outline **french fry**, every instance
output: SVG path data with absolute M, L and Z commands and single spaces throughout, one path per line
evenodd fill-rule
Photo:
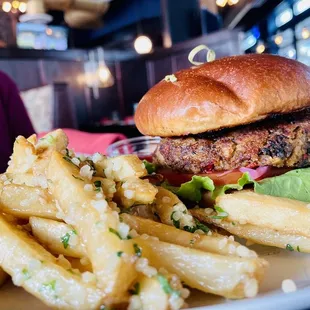
M 24 185 L 32 187 L 40 187 L 44 189 L 48 189 L 47 180 L 44 176 L 39 177 L 35 177 L 31 174 L 29 173 L 21 174 L 11 173 L 7 173 L 5 174 L 0 175 L 0 179 L 4 181 L 7 181 L 13 184 L 18 185 Z
M 11 157 L 7 171 L 9 173 L 32 173 L 33 166 L 38 157 L 36 154 L 35 146 L 25 138 L 21 136 L 18 136 L 15 141 L 14 144 L 13 153 Z
M 86 247 L 87 253 L 92 265 L 98 280 L 98 285 L 108 296 L 111 300 L 111 303 L 118 303 L 127 293 L 128 289 L 138 275 L 131 262 L 118 259 L 117 253 L 121 251 L 129 255 L 133 254 L 134 250 L 129 240 L 121 240 L 126 237 L 120 228 L 127 229 L 127 225 L 119 222 L 118 213 L 110 209 L 105 200 L 95 200 L 96 191 L 91 192 L 84 189 L 85 181 L 72 177 L 79 175 L 79 169 L 74 165 L 66 161 L 60 153 L 54 152 L 51 159 L 48 171 L 48 178 L 53 182 L 52 191 L 63 211 L 65 215 L 64 220 L 73 226 L 81 238 Z
M 165 224 L 174 226 L 174 222 L 179 222 L 180 229 L 185 226 L 194 227 L 195 225 L 194 220 L 188 211 L 186 207 L 176 195 L 170 191 L 162 187 L 157 187 L 158 190 L 153 206 L 161 221 Z M 176 217 L 176 213 L 178 213 L 178 217 Z M 175 221 L 173 220 L 175 216 Z
M 169 295 L 164 292 L 159 282 L 156 278 L 150 278 L 143 276 L 145 277 L 141 277 L 140 281 L 137 283 L 140 283 L 140 292 L 138 296 L 140 300 L 142 308 L 143 309 L 166 310 L 170 309 L 169 308 Z M 135 295 L 130 298 L 136 298 Z
M 261 279 L 267 264 L 263 259 L 256 258 L 252 253 L 255 253 L 235 242 L 230 243 L 233 247 L 235 256 L 228 256 L 218 255 L 155 240 L 151 237 L 142 236 L 129 240 L 134 244 L 136 243 L 142 250 L 142 256 L 147 258 L 152 266 L 157 268 L 164 267 L 170 272 L 176 274 L 188 285 L 206 292 L 221 295 L 230 298 L 238 298 L 249 297 L 247 291 L 248 283 L 253 283 L 257 291 L 258 284 Z M 50 238 L 58 244 L 57 248 L 61 252 L 55 252 L 61 255 L 65 253 L 58 238 Z M 65 225 L 55 221 L 50 227 L 56 226 Z M 239 252 L 244 252 L 243 258 L 237 257 Z M 219 246 L 219 251 L 223 250 L 218 242 L 214 247 Z M 43 238 L 39 233 L 38 237 L 40 242 Z M 128 215 L 124 214 L 123 219 L 128 219 Z M 231 276 L 234 280 L 227 281 Z M 224 281 L 217 281 L 220 277 Z M 49 221 L 40 218 L 40 221 Z M 243 284 L 243 279 L 248 279 Z M 183 234 L 193 235 L 186 232 Z M 161 224 L 161 228 L 166 225 Z M 238 250 L 238 245 L 242 251 Z M 213 237 L 205 236 L 210 239 Z M 228 243 L 227 238 L 224 242 Z M 149 220 L 144 220 L 150 222 Z M 174 229 L 173 227 L 168 227 Z
M 7 222 L 0 216 L 0 265 L 12 278 L 14 284 L 22 287 L 30 293 L 40 299 L 50 307 L 70 310 L 75 309 L 98 309 L 102 302 L 103 296 L 101 292 L 95 286 L 83 282 L 80 277 L 71 273 L 56 263 L 55 257 L 48 252 L 31 238 L 23 232 Z
M 33 234 L 37 239 L 42 244 L 49 249 L 51 253 L 58 254 L 62 254 L 66 256 L 79 258 L 83 257 L 87 255 L 85 249 L 82 245 L 80 238 L 77 233 L 72 226 L 59 222 L 47 219 L 40 218 L 36 217 L 30 217 L 29 222 Z
M 57 219 L 56 215 L 57 211 L 53 198 L 49 193 L 47 189 L 12 184 L 4 185 L 0 181 L 0 210 L 6 213 L 11 214 L 19 218 L 27 219 L 31 216 L 44 217 L 44 218 Z
M 153 202 L 158 191 L 155 186 L 154 186 L 147 180 L 143 180 L 136 177 L 129 177 L 125 179 L 120 183 L 118 183 L 117 190 L 115 194 L 115 201 L 123 207 L 128 208 L 136 204 L 150 204 Z
M 63 130 L 59 129 L 48 134 L 42 138 L 38 141 L 34 136 L 29 137 L 28 140 L 21 136 L 17 137 L 15 141 L 14 146 L 13 152 L 8 169 L 7 168 L 7 173 L 29 173 L 37 176 L 46 174 L 46 170 L 52 153 L 54 151 L 64 152 L 68 144 L 68 139 Z M 32 144 L 37 141 L 36 145 Z
M 238 222 L 242 224 L 249 224 L 264 228 L 272 229 L 290 234 L 310 237 L 310 210 L 304 202 L 283 198 L 266 195 L 257 194 L 251 191 L 241 191 L 230 194 L 219 196 L 216 200 L 216 204 L 226 212 L 228 213 L 227 220 L 231 222 Z
M 232 238 L 213 233 L 211 236 L 198 234 L 195 234 L 178 229 L 174 227 L 150 220 L 123 213 L 121 216 L 124 222 L 128 224 L 131 228 L 136 230 L 140 234 L 148 234 L 158 238 L 162 241 L 175 244 L 182 246 L 217 254 L 233 256 L 237 255 L 235 250 L 241 245 Z M 244 257 L 255 257 L 257 256 L 255 252 L 250 250 L 247 251 L 243 249 L 245 251 L 240 251 Z
M 198 218 L 200 221 L 217 226 L 237 236 L 251 241 L 255 243 L 269 246 L 273 246 L 285 249 L 289 246 L 291 251 L 293 250 L 306 253 L 310 253 L 310 238 L 302 236 L 295 234 L 291 234 L 279 231 L 274 230 L 269 228 L 262 228 L 256 225 L 248 224 L 233 223 L 225 219 L 220 221 L 212 219 L 211 217 L 206 216 L 204 210 L 200 209 L 196 209 L 192 211 L 193 216 Z
M 116 157 L 110 158 L 104 157 L 100 160 L 96 161 L 95 166 L 96 170 L 99 176 L 101 171 L 104 171 L 104 175 L 108 178 L 118 182 L 130 177 L 137 177 L 139 178 L 147 175 L 147 171 L 144 165 L 140 159 L 135 155 L 122 155 Z
M 184 306 L 184 300 L 181 291 L 184 290 L 179 280 L 178 283 L 174 280 L 172 288 L 171 283 L 172 275 L 166 275 L 158 274 L 152 277 L 147 277 L 143 275 L 140 275 L 135 284 L 134 288 L 138 291 L 138 295 L 133 295 L 130 299 L 129 309 L 151 309 L 158 310 L 179 309 Z
M 248 297 L 253 297 L 257 294 L 259 285 L 268 264 L 264 259 L 256 258 L 244 258 L 207 253 L 202 251 L 160 241 L 156 240 L 152 237 L 147 238 L 139 237 L 134 239 L 134 242 L 138 244 L 142 250 L 142 255 L 148 259 L 151 265 L 157 268 L 163 267 L 171 273 L 175 274 L 190 287 L 195 288 L 207 293 L 210 293 L 234 299 Z

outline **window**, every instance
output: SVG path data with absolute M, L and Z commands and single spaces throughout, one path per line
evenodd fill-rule
M 300 40 L 305 39 L 306 39 L 310 38 L 310 18 L 308 18 L 304 20 L 296 25 L 295 30 L 296 39 Z
M 293 18 L 293 13 L 291 9 L 289 8 L 286 9 L 277 15 L 275 19 L 275 23 L 277 27 L 281 27 L 282 26 L 288 22 Z
M 17 26 L 17 44 L 19 48 L 30 49 L 36 49 L 59 50 L 66 50 L 68 47 L 68 33 L 66 28 L 58 26 L 50 26 L 39 24 L 18 23 Z
M 244 51 L 252 47 L 256 44 L 257 40 L 254 35 L 250 32 L 249 32 L 245 34 L 245 38 L 242 40 L 241 47 Z
M 306 39 L 308 40 L 303 40 L 297 41 L 296 46 L 297 44 L 297 49 L 298 57 L 309 57 L 310 59 L 310 39 Z
M 284 48 L 279 49 L 278 52 L 279 55 L 285 57 L 293 59 L 296 59 L 296 50 L 293 45 L 289 45 L 291 46 L 288 46 Z
M 283 32 L 279 32 L 275 35 L 272 38 L 276 45 L 281 48 L 289 45 L 293 43 L 294 39 L 294 34 L 292 29 L 288 29 Z
M 295 15 L 298 15 L 302 13 L 310 8 L 310 0 L 299 0 L 295 2 L 293 6 L 293 10 Z

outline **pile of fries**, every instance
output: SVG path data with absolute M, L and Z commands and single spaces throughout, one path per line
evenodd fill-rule
M 35 134 L 27 139 L 21 136 L 16 139 L 12 156 L 6 173 L 0 176 L 0 279 L 1 285 L 9 274 L 14 284 L 20 286 L 52 308 L 63 309 L 178 309 L 186 307 L 186 300 L 192 288 L 233 299 L 253 297 L 258 293 L 259 285 L 268 263 L 246 247 L 236 242 L 232 236 L 222 235 L 210 229 L 198 221 L 200 209 L 193 209 L 193 215 L 175 194 L 153 182 L 142 161 L 134 155 L 126 155 L 113 158 L 108 158 L 98 153 L 89 158 L 77 157 L 73 151 L 67 149 L 68 139 L 62 130 L 56 130 L 37 141 Z M 146 213 L 148 218 L 140 216 Z M 223 201 L 220 206 L 226 207 Z

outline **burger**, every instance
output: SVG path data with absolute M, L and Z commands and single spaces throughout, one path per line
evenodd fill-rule
M 310 68 L 297 61 L 273 55 L 263 55 L 249 54 L 223 58 L 181 71 L 165 78 L 147 92 L 138 105 L 135 116 L 136 126 L 143 135 L 160 136 L 162 139 L 153 157 L 153 161 L 157 167 L 157 172 L 163 174 L 169 183 L 176 186 L 191 180 L 195 176 L 206 177 L 212 180 L 215 186 L 223 187 L 229 184 L 239 184 L 245 173 L 252 182 L 268 179 L 268 191 L 271 192 L 270 187 L 280 185 L 272 179 L 279 179 L 284 174 L 299 173 L 310 165 Z M 286 189 L 279 196 L 295 198 L 294 194 Z M 310 201 L 310 196 L 305 200 L 300 194 L 296 199 Z M 263 181 L 258 188 L 263 192 Z

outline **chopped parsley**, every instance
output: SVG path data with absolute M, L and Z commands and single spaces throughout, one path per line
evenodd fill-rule
M 51 135 L 49 135 L 49 137 L 48 135 L 46 139 L 48 143 L 53 144 L 55 140 L 55 138 Z
M 175 294 L 179 296 L 180 294 L 180 292 L 173 289 L 170 284 L 168 280 L 164 275 L 160 274 L 158 274 L 157 277 L 158 280 L 161 286 L 161 287 L 166 294 L 170 295 Z
M 191 239 L 190 241 L 190 245 L 194 245 L 195 242 L 194 239 Z
M 83 179 L 72 174 L 73 177 L 78 180 L 83 181 L 85 181 Z
M 131 295 L 138 295 L 140 292 L 140 283 L 138 282 L 134 284 L 133 288 L 128 291 Z
M 297 251 L 300 252 L 301 252 L 300 249 L 299 245 L 298 247 L 297 245 Z
M 175 220 L 174 218 L 174 214 L 178 211 L 174 211 L 174 213 L 173 211 L 170 217 L 170 218 L 172 221 L 174 226 L 179 229 L 180 227 L 180 221 L 179 220 Z
M 184 228 L 183 229 L 188 232 L 194 233 L 197 230 L 201 230 L 205 233 L 207 233 L 211 230 L 208 227 L 197 220 L 195 220 L 196 225 L 191 227 L 192 226 L 184 226 Z
M 294 251 L 294 248 L 289 244 L 286 245 L 286 250 L 293 251 Z
M 101 188 L 102 184 L 100 180 L 96 180 L 94 183 L 95 188 L 97 188 L 94 190 L 100 192 L 101 190 Z
M 141 257 L 142 253 L 142 249 L 135 243 L 133 245 L 135 253 L 137 257 Z
M 196 227 L 197 226 L 191 226 L 193 227 L 189 226 L 184 226 L 183 229 L 188 232 L 193 233 L 197 230 Z
M 100 310 L 113 310 L 113 308 L 108 307 L 110 306 L 101 305 L 99 309 Z
M 23 275 L 24 275 L 24 279 L 27 280 L 29 280 L 31 277 L 29 273 L 28 269 L 24 268 L 22 271 Z
M 121 257 L 123 253 L 123 251 L 118 251 L 117 254 L 118 257 Z
M 73 163 L 70 157 L 66 155 L 66 156 L 63 157 L 63 159 L 72 164 L 73 164 Z
M 234 222 L 232 222 L 232 225 L 235 226 L 237 224 Z
M 114 234 L 122 240 L 122 238 L 118 231 L 114 230 L 116 229 L 110 228 L 109 227 L 109 232 L 110 232 Z
M 217 212 L 217 215 L 213 216 L 210 217 L 213 219 L 223 219 L 227 217 L 228 215 L 228 213 L 222 209 L 222 208 L 218 206 L 214 206 L 214 208 Z
M 196 230 L 200 229 L 201 230 L 206 233 L 208 233 L 210 230 L 207 226 L 203 224 L 198 221 L 196 221 Z
M 53 281 L 43 284 L 42 285 L 43 288 L 46 289 L 50 290 L 55 291 L 56 287 L 56 280 L 51 280 Z
M 65 249 L 67 249 L 69 245 L 69 242 L 70 238 L 73 234 L 77 235 L 77 232 L 74 230 L 71 231 L 67 233 L 63 236 L 61 237 L 61 241 Z

